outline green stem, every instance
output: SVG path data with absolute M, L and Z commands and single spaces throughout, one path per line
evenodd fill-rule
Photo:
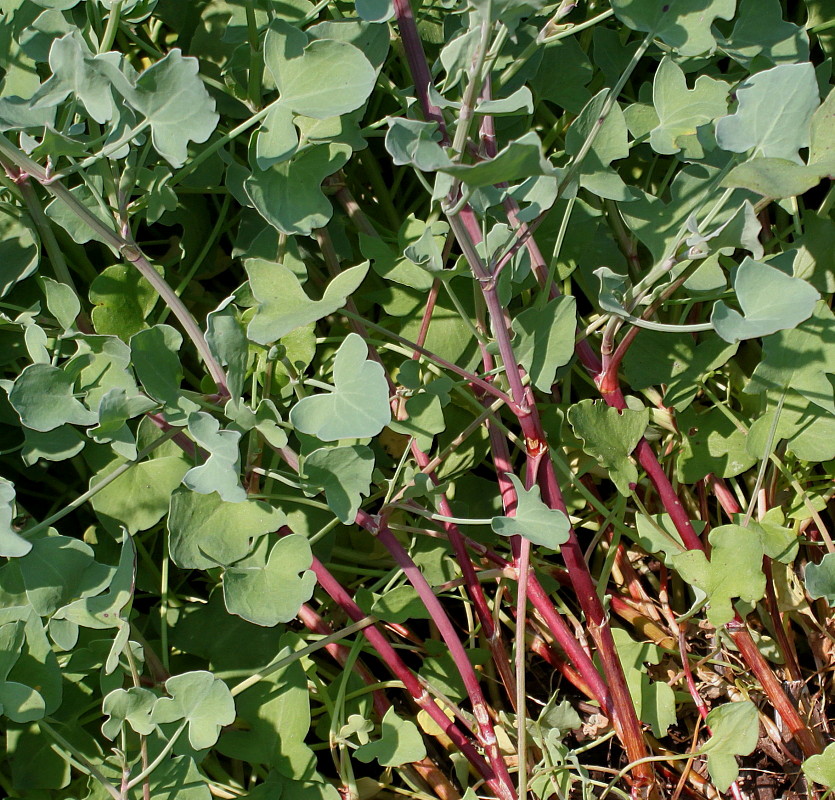
M 126 790 L 133 788 L 145 780 L 165 759 L 188 724 L 188 720 L 185 719 L 154 760 L 134 778 L 129 781 L 126 785 Z

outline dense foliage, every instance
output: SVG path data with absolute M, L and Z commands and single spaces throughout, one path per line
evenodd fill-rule
M 835 657 L 835 546 L 831 537 L 835 456 L 835 259 L 835 93 L 831 92 L 835 13 L 831 0 L 363 0 L 1 0 L 0 5 L 0 557 L 0 786 L 8 797 L 134 800 L 439 798 L 736 797 L 818 797 L 835 787 L 835 749 L 828 724 Z

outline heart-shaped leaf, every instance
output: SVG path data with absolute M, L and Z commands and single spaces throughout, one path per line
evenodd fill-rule
M 383 368 L 376 362 L 367 360 L 367 345 L 359 335 L 351 333 L 344 339 L 334 359 L 333 375 L 334 387 L 333 392 L 305 397 L 291 409 L 290 421 L 299 431 L 315 436 L 323 441 L 335 441 L 348 438 L 363 438 L 377 435 L 391 421 L 391 411 L 388 400 L 388 386 Z

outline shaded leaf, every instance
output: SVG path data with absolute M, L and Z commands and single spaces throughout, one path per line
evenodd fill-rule
M 32 542 L 26 540 L 15 531 L 12 523 L 15 517 L 15 491 L 14 484 L 4 478 L 0 477 L 0 556 L 8 558 L 18 558 L 30 552 L 32 548 Z
M 385 146 L 395 166 L 411 165 L 423 171 L 431 172 L 450 165 L 450 160 L 440 143 L 441 137 L 437 122 L 425 122 L 403 118 L 388 118 L 389 127 L 385 137 Z
M 328 505 L 343 523 L 354 522 L 362 497 L 369 494 L 374 466 L 374 454 L 369 448 L 362 445 L 353 445 L 348 447 L 321 448 L 312 452 L 305 458 L 302 468 L 303 478 L 306 482 L 306 489 L 320 488 L 324 490 Z
M 209 569 L 215 566 L 228 566 L 245 557 L 251 550 L 254 542 L 266 533 L 277 530 L 286 523 L 286 517 L 281 511 L 261 501 L 247 500 L 241 503 L 226 502 L 217 493 L 201 494 L 180 489 L 172 495 L 170 511 L 167 522 L 171 558 L 178 566 L 189 569 Z
M 810 757 L 805 760 L 802 765 L 802 769 L 807 778 L 817 783 L 830 788 L 835 788 L 835 743 L 827 746 L 825 750 L 821 753 Z
M 438 167 L 439 170 L 460 179 L 463 183 L 472 188 L 488 186 L 506 181 L 510 182 L 538 175 L 554 175 L 558 173 L 543 156 L 541 143 L 537 134 L 532 131 L 511 142 L 492 159 L 472 165 L 458 164 Z
M 511 326 L 516 335 L 514 350 L 519 361 L 529 374 L 535 387 L 544 392 L 550 392 L 558 368 L 567 364 L 573 356 L 576 330 L 576 303 L 573 297 L 561 296 L 550 300 L 541 310 L 535 307 L 527 308 L 515 316 Z
M 830 607 L 835 608 L 835 553 L 826 553 L 818 564 L 810 562 L 806 565 L 804 578 L 807 592 L 813 599 L 824 598 Z

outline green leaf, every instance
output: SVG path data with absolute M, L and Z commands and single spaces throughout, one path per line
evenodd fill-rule
M 558 173 L 542 154 L 542 147 L 538 136 L 533 130 L 511 142 L 492 159 L 473 165 L 458 164 L 438 167 L 440 171 L 458 178 L 470 188 L 484 187 L 507 181 L 511 182 L 537 175 L 554 175 Z
M 111 530 L 116 530 L 123 524 L 131 534 L 153 527 L 168 511 L 171 495 L 180 484 L 190 465 L 183 453 L 178 453 L 154 458 L 134 466 L 92 497 L 91 504 L 95 512 Z M 91 478 L 90 483 L 91 489 L 121 463 L 120 460 L 112 463 Z
M 280 19 L 273 22 L 267 34 L 264 47 L 265 62 L 279 90 L 281 104 L 304 116 L 320 119 L 346 114 L 362 106 L 368 98 L 376 82 L 376 72 L 364 54 L 356 47 L 348 42 L 331 39 L 319 39 L 306 43 L 306 36 L 298 29 Z M 334 70 L 334 64 L 339 64 L 339 70 Z
M 369 448 L 362 445 L 353 445 L 348 447 L 321 448 L 310 453 L 304 460 L 302 467 L 302 474 L 306 490 L 324 489 L 329 507 L 343 523 L 353 523 L 361 502 L 361 497 L 369 495 L 374 464 L 374 454 Z
M 721 43 L 722 50 L 752 72 L 757 71 L 753 66 L 765 60 L 771 64 L 804 62 L 809 59 L 809 38 L 803 28 L 783 20 L 783 11 L 779 0 L 741 0 L 729 39 Z
M 412 722 L 398 717 L 393 708 L 389 708 L 381 723 L 381 739 L 361 745 L 353 754 L 362 763 L 369 763 L 375 759 L 381 767 L 395 767 L 420 760 L 426 757 L 426 748 L 417 726 Z
M 248 259 L 245 263 L 252 293 L 258 302 L 257 309 L 247 328 L 247 335 L 254 342 L 265 345 L 275 342 L 293 331 L 331 314 L 344 306 L 348 297 L 358 289 L 367 274 L 369 266 L 368 262 L 349 268 L 335 277 L 327 286 L 321 300 L 311 300 L 302 288 L 299 280 L 293 272 L 282 264 L 273 263 L 260 259 Z
M 46 364 L 32 364 L 24 369 L 18 377 L 9 395 L 9 402 L 18 414 L 23 425 L 34 430 L 43 432 L 50 431 L 66 423 L 78 425 L 93 425 L 98 417 L 74 397 L 74 379 L 62 369 Z
M 47 307 L 64 331 L 75 329 L 75 322 L 80 310 L 80 302 L 75 292 L 69 285 L 57 282 L 47 277 L 41 276 L 39 280 L 45 294 Z
M 235 703 L 228 687 L 208 671 L 194 671 L 171 677 L 164 684 L 169 697 L 158 698 L 154 706 L 151 719 L 156 725 L 183 720 L 187 721 L 188 736 L 191 746 L 196 750 L 210 747 L 216 743 L 222 727 L 231 724 L 235 718 Z
M 378 23 L 387 22 L 394 14 L 394 9 L 392 0 L 357 0 L 356 5 L 357 14 L 365 21 Z
M 750 603 L 757 603 L 765 595 L 765 576 L 762 569 L 763 545 L 757 533 L 737 525 L 730 524 L 714 528 L 710 533 L 711 557 L 709 562 L 703 551 L 689 551 L 672 557 L 673 566 L 683 579 L 706 594 L 709 602 L 708 621 L 715 627 L 721 627 L 734 618 L 732 599 L 737 597 Z
M 835 608 L 835 553 L 826 553 L 818 564 L 810 562 L 806 565 L 804 578 L 807 592 L 813 599 L 824 598 L 830 607 Z
M 385 146 L 394 164 L 400 166 L 411 165 L 425 172 L 431 172 L 450 165 L 450 160 L 440 143 L 441 137 L 437 122 L 425 122 L 402 118 L 388 118 L 388 130 L 385 137 Z
M 507 473 L 513 485 L 518 499 L 515 516 L 497 516 L 492 519 L 491 526 L 494 532 L 502 536 L 520 535 L 535 544 L 556 550 L 569 539 L 570 523 L 567 517 L 562 511 L 551 509 L 540 499 L 540 490 L 538 486 L 533 486 L 527 491 L 517 476 Z
M 811 141 L 809 155 L 809 164 L 821 170 L 822 173 L 831 177 L 835 169 L 835 133 L 833 129 L 835 121 L 835 91 L 830 89 L 824 101 L 814 113 L 811 124 Z
M 302 398 L 290 411 L 290 421 L 299 431 L 315 436 L 323 441 L 335 441 L 348 438 L 362 438 L 377 435 L 391 421 L 391 411 L 388 400 L 388 385 L 383 368 L 379 363 L 367 359 L 367 344 L 358 334 L 351 333 L 344 339 L 335 356 L 333 368 L 334 388 L 332 392 Z
M 213 132 L 219 119 L 215 105 L 199 76 L 199 63 L 195 57 L 183 57 L 180 50 L 175 48 L 143 72 L 136 81 L 135 88 L 127 98 L 130 103 L 150 124 L 152 141 L 155 149 L 174 167 L 182 166 L 188 155 L 187 145 L 190 141 L 198 143 L 205 142 Z
M 39 257 L 39 247 L 30 227 L 19 216 L 12 214 L 8 207 L 3 207 L 0 211 L 0 297 L 5 296 L 14 285 L 29 276 L 37 269 Z
M 177 330 L 167 325 L 156 325 L 151 328 L 137 332 L 130 339 L 131 360 L 136 374 L 146 391 L 151 397 L 165 405 L 166 417 L 170 424 L 181 425 L 186 423 L 189 414 L 197 410 L 197 405 L 183 396 L 180 386 L 183 378 L 183 370 L 179 355 L 179 351 L 182 344 L 182 336 Z
M 629 348 L 623 362 L 623 372 L 630 387 L 635 391 L 654 386 L 665 385 L 664 405 L 680 412 L 692 402 L 698 390 L 698 382 L 701 377 L 725 364 L 737 351 L 739 345 L 727 343 L 712 332 L 701 334 L 698 342 L 689 334 L 641 330 L 637 335 L 633 346 Z
M 149 779 L 151 795 L 155 800 L 212 800 L 212 794 L 206 779 L 199 771 L 193 758 L 186 756 L 178 756 L 164 761 L 154 770 Z
M 70 95 L 79 102 L 91 117 L 100 125 L 111 120 L 118 114 L 113 91 L 113 75 L 119 71 L 121 56 L 112 52 L 95 55 L 90 51 L 79 30 L 75 30 L 54 41 L 49 51 L 49 66 L 53 73 L 51 78 L 44 83 L 31 99 L 32 107 L 36 109 L 58 105 Z
M 722 149 L 738 153 L 754 150 L 754 155 L 802 163 L 797 150 L 810 145 L 810 129 L 812 116 L 820 101 L 814 69 L 811 63 L 781 65 L 752 76 L 736 89 L 738 108 L 734 114 L 721 118 L 716 124 L 716 142 Z
M 713 51 L 716 44 L 710 27 L 717 17 L 728 20 L 734 16 L 736 0 L 613 0 L 612 7 L 617 17 L 632 29 L 647 32 L 651 31 L 666 44 L 675 49 L 682 56 L 694 56 Z
M 496 116 L 521 114 L 520 113 L 532 114 L 534 109 L 533 98 L 530 89 L 526 86 L 522 86 L 507 97 L 503 98 L 479 101 L 476 105 L 474 113 Z
M 15 517 L 15 491 L 14 484 L 4 478 L 0 477 L 0 556 L 8 558 L 19 558 L 30 552 L 33 544 L 17 534 L 12 524 Z
M 255 156 L 257 168 L 262 171 L 269 169 L 272 165 L 286 160 L 294 154 L 299 144 L 299 136 L 293 121 L 293 113 L 290 108 L 282 104 L 277 104 L 269 112 L 260 125 L 256 139 Z
M 47 536 L 33 541 L 31 551 L 14 563 L 20 572 L 28 601 L 40 616 L 51 616 L 61 607 L 80 597 L 96 594 L 109 583 L 109 569 L 95 562 L 92 548 L 80 540 L 63 536 Z
M 806 282 L 789 276 L 777 268 L 746 257 L 737 270 L 734 279 L 734 288 L 742 314 L 730 308 L 722 300 L 715 303 L 711 316 L 711 322 L 715 330 L 725 341 L 730 342 L 766 336 L 785 329 L 793 328 L 811 316 L 820 297 L 819 293 Z
M 230 297 L 223 301 L 216 310 L 207 315 L 206 341 L 212 353 L 227 370 L 227 384 L 233 401 L 240 402 L 248 363 L 248 345 L 245 331 L 236 311 L 231 305 L 233 298 Z
M 266 562 L 256 566 L 232 567 L 226 570 L 223 580 L 224 598 L 228 611 L 258 625 L 269 627 L 292 620 L 298 612 L 301 605 L 309 600 L 316 584 L 315 574 L 311 571 L 312 553 L 308 542 L 302 535 L 292 534 L 281 538 L 272 548 Z
M 178 566 L 188 569 L 209 569 L 216 566 L 228 566 L 245 557 L 251 551 L 255 541 L 269 532 L 277 530 L 287 522 L 285 515 L 279 510 L 261 501 L 247 500 L 241 503 L 226 502 L 217 493 L 201 494 L 180 489 L 172 494 L 170 511 L 167 522 L 171 558 Z
M 745 701 L 726 703 L 711 710 L 705 721 L 706 726 L 712 731 L 712 736 L 700 751 L 708 756 L 708 770 L 713 781 L 719 791 L 726 792 L 738 776 L 739 770 L 735 755 L 748 755 L 755 749 L 759 736 L 759 716 L 757 708 L 751 701 Z
M 431 619 L 431 615 L 413 587 L 409 585 L 403 585 L 376 596 L 369 612 L 374 616 L 386 622 L 401 624 L 411 619 Z
M 657 69 L 653 83 L 653 103 L 660 123 L 650 132 L 650 143 L 655 151 L 662 154 L 673 154 L 682 150 L 677 137 L 696 134 L 698 128 L 725 114 L 727 108 L 728 84 L 703 75 L 697 78 L 693 89 L 689 91 L 683 70 L 669 57 L 665 57 Z
M 672 557 L 687 551 L 684 544 L 669 515 L 665 514 L 652 515 L 648 517 L 642 514 L 636 516 L 636 524 L 637 534 L 635 538 L 636 543 L 648 553 L 664 553 L 664 563 L 668 566 L 672 566 Z M 693 521 L 694 526 L 699 534 L 704 527 L 704 523 L 697 521 Z
M 116 335 L 126 341 L 134 334 L 147 327 L 146 319 L 156 304 L 158 297 L 156 292 L 134 266 L 127 264 L 118 264 L 104 268 L 90 283 L 89 298 L 94 307 L 91 314 L 93 325 L 97 333 Z
M 602 197 L 620 201 L 630 201 L 634 196 L 611 165 L 612 161 L 623 159 L 629 155 L 628 132 L 624 115 L 619 105 L 615 103 L 601 125 L 600 121 L 608 96 L 608 89 L 599 91 L 585 106 L 566 134 L 566 153 L 575 157 L 580 155 L 588 138 L 594 134 L 594 141 L 582 161 L 579 180 L 581 186 Z
M 115 689 L 104 698 L 102 712 L 108 717 L 102 725 L 102 734 L 112 741 L 122 730 L 123 725 L 127 722 L 134 731 L 141 735 L 149 735 L 155 730 L 155 724 L 151 718 L 152 713 L 157 696 L 149 690 L 138 687 L 131 687 L 127 689 Z
M 802 765 L 802 769 L 807 778 L 830 789 L 835 788 L 835 743 L 827 746 L 825 750 L 821 753 L 810 757 L 805 760 Z
M 106 392 L 99 402 L 98 411 L 98 425 L 88 430 L 89 437 L 99 443 L 110 443 L 113 450 L 119 455 L 129 460 L 137 458 L 136 440 L 126 421 L 147 412 L 156 407 L 156 403 L 148 398 L 141 395 L 129 398 L 123 388 L 115 387 Z
M 822 170 L 815 166 L 808 166 L 780 158 L 767 158 L 757 157 L 749 160 L 733 168 L 723 180 L 722 185 L 726 187 L 745 188 L 764 197 L 777 199 L 801 195 L 818 184 L 828 173 L 828 168 Z
M 758 459 L 749 453 L 746 446 L 747 434 L 741 430 L 717 407 L 700 413 L 693 405 L 677 415 L 677 424 L 682 434 L 681 443 L 682 449 L 676 465 L 676 474 L 679 481 L 686 484 L 696 483 L 712 473 L 720 477 L 732 477 L 747 471 Z
M 348 145 L 332 143 L 312 146 L 290 160 L 275 164 L 266 171 L 255 171 L 243 182 L 246 194 L 262 217 L 280 232 L 289 235 L 310 235 L 314 229 L 324 227 L 332 217 L 332 206 L 321 190 L 322 180 L 342 168 L 349 159 L 353 149 Z
M 206 412 L 194 412 L 188 416 L 188 431 L 194 441 L 209 453 L 209 457 L 204 463 L 189 470 L 183 477 L 183 484 L 192 490 L 201 494 L 210 494 L 215 491 L 225 501 L 231 503 L 239 503 L 246 500 L 246 493 L 240 482 L 240 462 L 239 441 L 242 434 L 238 431 L 225 429 L 221 431 L 219 421 Z
M 576 436 L 583 440 L 583 451 L 595 458 L 600 466 L 609 471 L 609 475 L 621 494 L 629 495 L 637 482 L 638 476 L 637 470 L 629 457 L 642 437 L 649 422 L 649 410 L 645 408 L 639 411 L 627 409 L 622 411 L 591 400 L 584 400 L 569 408 L 567 417 Z
M 763 339 L 763 355 L 745 389 L 746 393 L 758 394 L 768 391 L 781 391 L 788 387 L 835 416 L 835 403 L 830 376 L 835 374 L 835 317 L 825 301 L 820 301 L 816 306 L 812 316 L 794 328 L 780 331 Z
M 244 724 L 224 732 L 217 746 L 218 751 L 224 755 L 250 763 L 264 764 L 277 769 L 285 776 L 301 779 L 314 773 L 315 755 L 305 743 L 311 723 L 308 678 L 300 660 L 278 670 L 237 696 L 236 701 L 238 715 Z M 293 633 L 283 634 L 272 651 L 283 657 L 307 644 Z M 308 800 L 308 794 L 297 784 L 287 781 L 286 785 L 294 792 L 280 797 L 298 797 Z M 317 784 L 310 784 L 309 800 L 324 797 L 316 788 Z M 274 793 L 263 800 L 274 800 Z
M 551 300 L 541 309 L 530 307 L 517 314 L 512 321 L 512 328 L 516 336 L 514 342 L 515 352 L 519 361 L 529 374 L 535 387 L 543 392 L 550 392 L 558 368 L 567 364 L 572 359 L 577 324 L 575 298 L 567 296 L 561 296 Z

